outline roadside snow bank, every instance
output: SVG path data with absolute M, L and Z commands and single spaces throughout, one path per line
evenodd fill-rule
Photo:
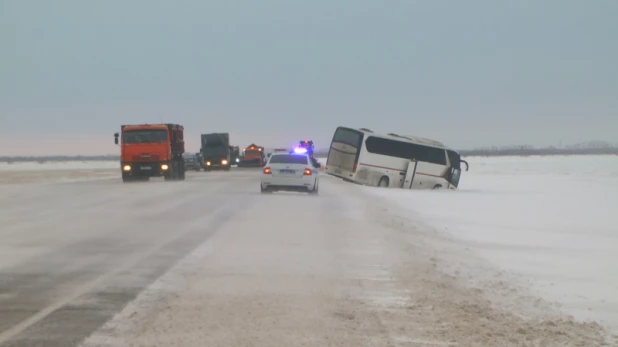
M 0 162 L 0 172 L 4 172 L 9 171 L 9 172 L 20 171 L 46 171 L 69 170 L 80 170 L 103 169 L 118 169 L 120 165 L 118 161 L 66 161 L 62 162 L 58 161 L 47 161 L 42 163 L 36 162 L 16 162 L 10 163 L 4 162 Z
M 540 296 L 550 301 L 559 303 L 564 311 L 579 320 L 595 320 L 618 332 L 618 212 L 618 156 L 573 156 L 569 157 L 552 157 L 468 158 L 471 171 L 463 173 L 459 191 L 412 191 L 363 187 L 367 192 L 390 199 L 410 211 L 414 217 L 453 236 L 503 270 L 513 271 L 532 281 L 534 291 Z
M 44 163 L 31 162 L 0 163 L 0 185 L 4 185 L 8 184 L 12 185 L 19 184 L 41 183 L 72 182 L 87 181 L 100 179 L 119 178 L 119 163 L 115 161 L 69 161 L 67 162 L 42 162 Z

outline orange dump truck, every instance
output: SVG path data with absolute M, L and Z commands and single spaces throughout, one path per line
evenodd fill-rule
M 115 143 L 121 147 L 121 166 L 122 178 L 124 182 L 139 180 L 147 180 L 151 177 L 162 177 L 166 180 L 185 180 L 185 175 L 183 154 L 185 150 L 184 143 L 184 129 L 182 125 L 174 124 L 142 124 L 138 125 L 121 125 L 121 133 L 114 133 Z

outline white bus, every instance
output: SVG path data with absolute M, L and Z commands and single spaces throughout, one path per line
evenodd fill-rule
M 461 163 L 465 164 L 468 171 L 468 163 L 460 158 L 459 153 L 434 140 L 390 133 L 386 135 L 375 133 L 367 128 L 355 129 L 344 127 L 337 127 L 330 148 L 324 172 L 348 181 L 370 186 L 404 188 L 409 189 L 436 189 L 440 188 L 457 189 L 461 173 Z

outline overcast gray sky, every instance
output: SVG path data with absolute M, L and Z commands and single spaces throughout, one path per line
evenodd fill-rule
M 156 0 L 0 0 L 0 154 L 96 154 L 117 153 L 112 134 L 123 124 L 150 122 L 173 122 L 185 125 L 188 149 L 196 152 L 201 132 L 229 132 L 233 143 L 242 147 L 254 142 L 268 146 L 288 146 L 301 139 L 313 139 L 318 147 L 327 147 L 336 126 L 366 127 L 383 132 L 395 132 L 433 138 L 459 149 L 490 145 L 529 144 L 538 146 L 598 139 L 618 142 L 618 0 L 421 1 L 407 0 L 264 0 L 258 1 Z

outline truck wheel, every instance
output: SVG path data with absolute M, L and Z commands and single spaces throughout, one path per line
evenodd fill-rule
M 180 174 L 179 171 L 179 167 L 177 162 L 173 162 L 172 165 L 172 180 L 178 180 Z
M 170 181 L 175 179 L 175 171 L 176 169 L 173 161 L 171 164 L 171 166 L 168 170 L 164 175 L 164 180 L 166 181 Z
M 181 171 L 179 179 L 184 181 L 185 179 L 185 175 L 186 175 L 185 171 Z

